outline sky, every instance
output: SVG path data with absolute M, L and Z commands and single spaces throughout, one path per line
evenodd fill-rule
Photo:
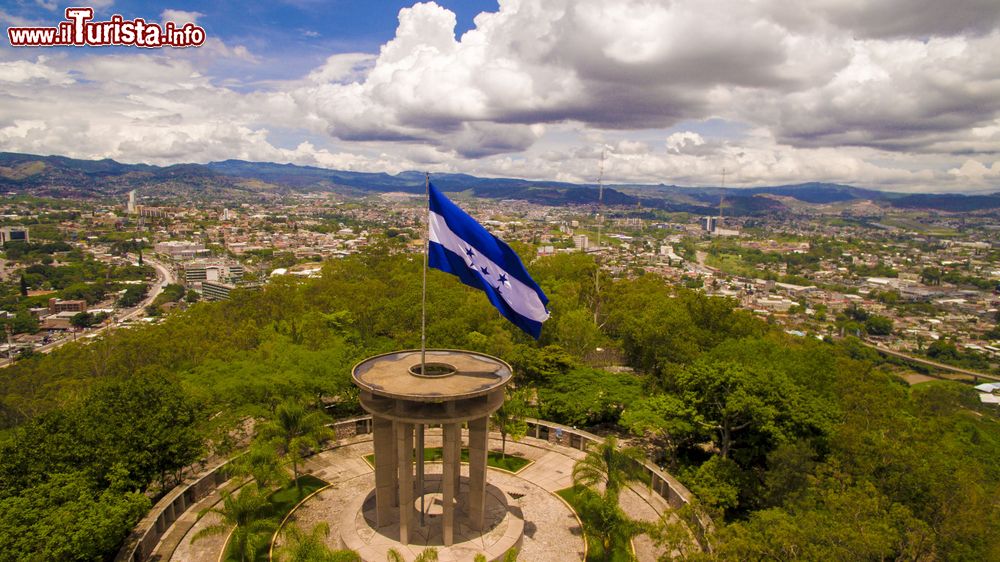
M 436 2 L 326 0 L 163 2 L 101 0 L 68 4 L 94 7 L 96 22 L 121 17 L 198 24 L 208 36 L 202 47 L 146 49 L 135 47 L 14 47 L 0 37 L 0 151 L 163 164 L 241 159 L 390 173 L 411 170 L 582 182 L 604 182 L 744 187 L 818 181 L 905 192 L 1000 192 L 1000 3 L 996 0 L 596 0 L 443 0 Z M 67 5 L 51 0 L 1 0 L 0 26 L 57 26 Z

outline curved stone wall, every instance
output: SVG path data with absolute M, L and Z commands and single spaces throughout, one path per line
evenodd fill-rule
M 223 470 L 228 460 L 204 469 L 167 493 L 135 527 L 116 557 L 115 562 L 143 562 L 149 559 L 157 545 L 181 515 L 199 501 L 216 492 L 228 479 Z M 584 451 L 590 444 L 602 442 L 602 438 L 589 432 L 538 419 L 527 419 L 528 435 L 560 445 Z M 650 480 L 652 490 L 663 498 L 675 509 L 691 503 L 693 496 L 690 491 L 673 477 L 647 461 L 642 464 Z M 338 421 L 330 425 L 338 441 L 372 433 L 372 417 L 367 415 Z M 702 548 L 707 551 L 712 550 L 705 537 L 712 531 L 712 522 L 705 514 L 698 514 L 688 521 Z M 332 447 L 340 445 L 335 442 L 328 446 Z

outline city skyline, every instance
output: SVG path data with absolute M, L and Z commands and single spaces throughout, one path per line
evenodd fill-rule
M 409 170 L 590 182 L 597 178 L 603 148 L 607 152 L 603 178 L 609 182 L 718 185 L 728 169 L 727 186 L 739 187 L 821 180 L 896 191 L 991 192 L 1000 189 L 1000 71 L 990 59 L 1000 48 L 1000 5 L 974 0 L 940 6 L 932 2 L 855 3 L 826 1 L 808 10 L 789 2 L 568 2 L 564 1 L 319 3 L 295 2 L 277 5 L 161 4 L 91 1 L 98 22 L 118 13 L 127 18 L 197 23 L 209 39 L 198 48 L 64 47 L 12 48 L 5 39 L 0 56 L 0 150 L 159 164 L 239 159 L 391 173 Z M 63 18 L 63 4 L 39 2 L 0 7 L 0 26 L 57 25 Z

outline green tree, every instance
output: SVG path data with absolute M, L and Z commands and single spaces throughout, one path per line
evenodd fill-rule
M 586 489 L 578 505 L 580 518 L 583 522 L 587 535 L 593 539 L 589 544 L 600 546 L 600 552 L 588 554 L 588 559 L 616 560 L 616 555 L 626 554 L 629 559 L 633 559 L 630 540 L 637 535 L 652 530 L 651 526 L 628 517 L 619 505 L 616 497 L 603 496 Z
M 145 297 L 147 293 L 147 287 L 144 285 L 129 285 L 118 301 L 118 305 L 122 307 L 133 307 L 138 305 Z
M 605 423 L 616 423 L 627 405 L 639 399 L 643 394 L 642 381 L 630 373 L 611 373 L 585 367 L 576 367 L 538 390 L 539 407 L 543 418 L 573 426 L 587 426 Z
M 54 560 L 80 562 L 111 558 L 122 540 L 143 515 L 149 510 L 151 503 L 143 494 L 116 488 L 102 490 L 81 472 L 53 474 L 44 482 L 26 489 L 16 495 L 0 498 L 0 561 L 44 562 Z
M 784 509 L 769 509 L 756 512 L 745 522 L 734 523 L 723 530 L 716 541 L 716 556 L 722 560 L 802 560 L 811 561 L 844 560 L 935 560 L 929 529 L 903 506 L 892 502 L 871 485 L 856 485 L 824 479 L 806 496 Z
M 415 559 L 414 562 L 437 562 L 439 559 L 439 557 L 437 549 L 433 547 L 428 547 L 423 550 L 420 553 Z
M 88 444 L 98 460 L 97 467 L 105 480 L 115 465 L 128 467 L 127 481 L 139 489 L 156 479 L 165 488 L 170 475 L 179 481 L 180 475 L 175 473 L 198 458 L 202 450 L 202 434 L 196 429 L 202 415 L 197 405 L 179 386 L 179 381 L 173 376 L 157 373 L 144 373 L 100 383 L 85 399 L 78 414 L 77 426 L 81 441 Z
M 231 475 L 247 479 L 252 479 L 263 489 L 269 489 L 276 485 L 285 483 L 288 479 L 288 475 L 272 443 L 264 441 L 255 441 L 245 453 L 234 459 L 227 466 L 227 470 Z
M 772 367 L 740 364 L 730 360 L 707 359 L 699 361 L 678 373 L 675 381 L 680 397 L 693 411 L 692 423 L 711 434 L 721 457 L 728 458 L 736 444 L 743 442 L 754 447 L 753 455 L 763 455 L 769 448 L 768 444 L 781 441 L 795 432 L 800 424 L 810 424 L 808 408 L 811 404 L 802 394 L 802 390 L 789 380 L 785 374 Z
M 211 524 L 198 531 L 191 539 L 192 543 L 205 537 L 228 533 L 231 529 L 230 547 L 240 558 L 241 562 L 255 559 L 257 550 L 265 544 L 262 537 L 273 525 L 267 520 L 270 514 L 271 506 L 266 497 L 255 483 L 251 483 L 240 489 L 238 493 L 222 492 L 222 507 L 215 507 L 202 510 L 198 515 L 199 519 L 210 513 L 218 514 L 221 519 L 218 523 Z
M 886 336 L 891 334 L 893 326 L 893 321 L 887 317 L 875 315 L 872 315 L 864 321 L 865 330 L 868 334 L 878 336 Z
M 517 441 L 527 433 L 527 422 L 525 421 L 529 408 L 526 390 L 516 390 L 508 393 L 504 402 L 501 406 L 492 416 L 492 421 L 495 429 L 501 433 L 502 443 L 502 458 L 505 457 L 506 440 L 508 436 Z
M 940 360 L 956 360 L 960 357 L 960 353 L 954 342 L 946 338 L 941 338 L 931 343 L 927 348 L 926 354 L 932 358 Z
M 318 448 L 321 443 L 332 436 L 332 431 L 325 426 L 327 419 L 321 412 L 315 411 L 310 412 L 299 403 L 292 401 L 286 401 L 277 407 L 274 419 L 265 424 L 260 431 L 261 439 L 272 440 L 278 445 L 280 451 L 291 464 L 297 491 L 301 497 L 301 485 L 298 479 L 298 465 L 305 453 L 312 449 Z
M 695 423 L 695 413 L 681 398 L 673 394 L 662 393 L 639 399 L 627 406 L 621 417 L 620 424 L 634 435 L 645 438 L 656 445 L 659 451 L 663 451 L 672 464 L 676 462 L 676 454 L 682 448 L 692 443 L 704 433 Z
M 13 319 L 4 319 L 0 324 L 5 324 L 10 325 L 13 333 L 36 333 L 39 328 L 39 323 L 37 318 L 28 310 L 22 309 L 17 311 Z
M 81 329 L 93 326 L 95 322 L 95 317 L 92 313 L 84 311 L 76 314 L 70 318 L 70 324 L 75 327 Z
M 296 524 L 289 524 L 283 532 L 284 544 L 278 549 L 276 559 L 280 562 L 361 562 L 361 558 L 356 552 L 348 550 L 333 550 L 328 547 L 325 540 L 330 534 L 329 524 L 323 522 L 315 524 L 309 533 L 304 532 Z
M 940 285 L 942 280 L 942 272 L 940 268 L 934 267 L 924 267 L 921 272 L 921 282 L 927 285 Z
M 645 477 L 641 466 L 645 458 L 641 450 L 633 447 L 619 448 L 617 440 L 614 436 L 610 436 L 602 442 L 592 446 L 585 457 L 577 462 L 573 467 L 572 476 L 575 485 L 589 487 L 606 497 L 613 505 L 617 505 L 617 499 L 622 488 L 630 482 L 642 482 Z

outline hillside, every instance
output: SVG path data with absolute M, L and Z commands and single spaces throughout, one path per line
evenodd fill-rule
M 168 166 L 120 163 L 113 160 L 81 160 L 58 156 L 42 156 L 0 152 L 0 190 L 39 196 L 93 198 L 120 197 L 132 189 L 142 190 L 145 197 L 200 199 L 223 198 L 247 199 L 299 192 L 333 192 L 351 195 L 397 191 L 417 193 L 423 190 L 424 174 L 413 170 L 395 174 L 345 171 L 298 165 L 229 160 L 204 164 L 179 164 Z M 800 184 L 748 188 L 688 187 L 669 185 L 616 184 L 604 187 L 603 203 L 610 206 L 638 207 L 699 214 L 715 214 L 720 198 L 724 196 L 727 212 L 736 215 L 760 215 L 790 211 L 779 198 L 791 198 L 804 203 L 818 205 L 856 201 L 871 201 L 881 205 L 911 209 L 931 209 L 952 212 L 965 212 L 1000 208 L 1000 195 L 912 194 L 879 191 L 838 184 L 811 182 Z M 599 200 L 598 185 L 508 178 L 483 178 L 465 174 L 435 174 L 432 181 L 445 192 L 467 191 L 478 197 L 494 199 L 516 199 L 544 205 L 597 205 Z

